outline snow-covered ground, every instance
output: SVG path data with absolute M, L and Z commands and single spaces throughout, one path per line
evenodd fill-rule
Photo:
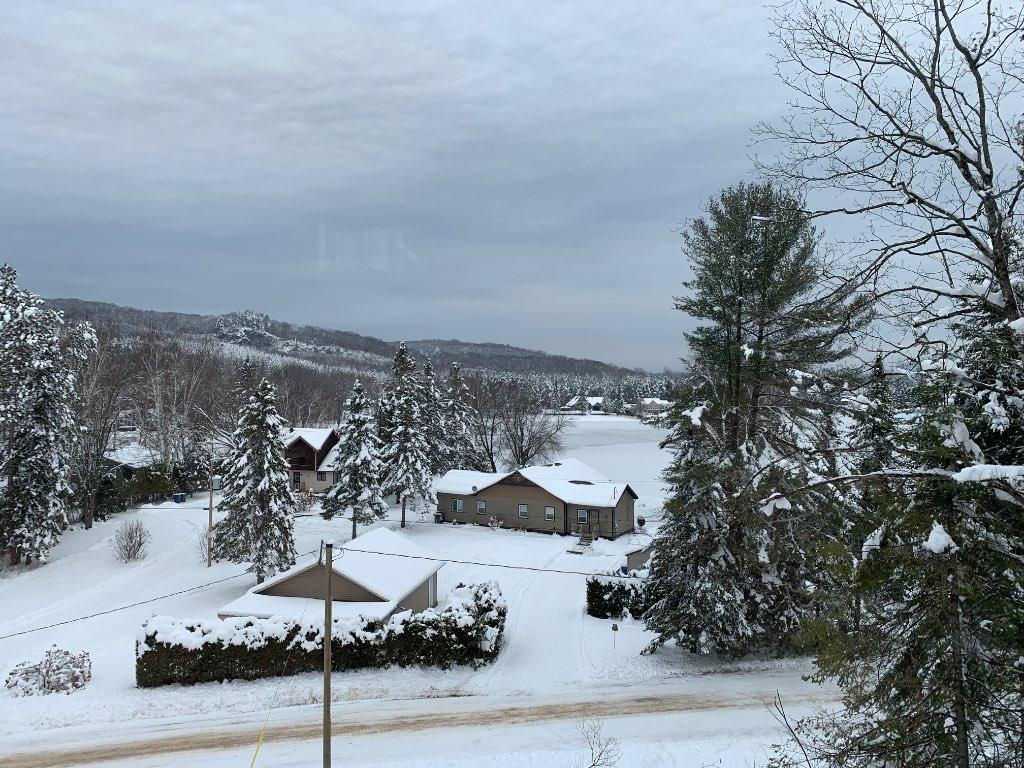
M 141 623 L 151 616 L 210 617 L 254 583 L 239 565 L 219 564 L 208 570 L 197 543 L 206 518 L 205 497 L 197 496 L 180 505 L 169 503 L 128 513 L 143 520 L 153 537 L 148 558 L 132 566 L 116 562 L 110 549 L 111 535 L 124 517 L 65 535 L 48 564 L 25 571 L 0 571 L 0 638 L 0 663 L 0 677 L 16 662 L 39 657 L 50 644 L 91 653 L 94 680 L 74 695 L 11 699 L 0 710 L 0 755 L 46 743 L 53 748 L 55 734 L 40 729 L 63 728 L 69 740 L 88 722 L 89 734 L 111 736 L 139 727 L 145 731 L 199 716 L 204 723 L 228 713 L 239 722 L 288 719 L 321 700 L 321 684 L 318 675 L 145 690 L 134 688 L 134 643 Z M 504 649 L 495 664 L 476 670 L 391 669 L 341 673 L 333 677 L 337 712 L 397 700 L 426 700 L 456 702 L 471 696 L 483 709 L 494 705 L 494 697 L 532 702 L 541 697 L 573 697 L 581 701 L 600 701 L 603 692 L 646 694 L 653 690 L 728 700 L 757 714 L 717 721 L 692 712 L 685 716 L 709 729 L 708 743 L 722 745 L 715 734 L 726 728 L 730 754 L 751 754 L 742 744 L 761 744 L 765 733 L 778 731 L 759 701 L 777 688 L 799 697 L 814 691 L 799 678 L 807 670 L 804 662 L 750 662 L 728 665 L 666 649 L 654 655 L 638 655 L 652 637 L 637 622 L 622 622 L 614 640 L 610 622 L 584 616 L 584 574 L 618 567 L 626 550 L 647 539 L 637 536 L 598 544 L 586 555 L 568 554 L 569 538 L 467 526 L 438 525 L 413 515 L 406 533 L 425 549 L 441 558 L 482 564 L 448 563 L 439 572 L 439 594 L 443 595 L 458 583 L 497 580 L 510 605 Z M 657 445 L 664 433 L 626 417 L 586 416 L 574 419 L 565 454 L 587 462 L 616 481 L 627 482 L 640 494 L 637 512 L 656 523 L 664 492 L 659 477 L 668 457 Z M 634 765 L 673 765 L 671 741 L 673 715 L 664 714 L 667 739 L 657 739 L 647 719 L 633 716 L 627 733 L 612 733 L 626 743 L 630 732 L 644 744 Z M 315 552 L 322 537 L 345 541 L 349 524 L 310 516 L 296 521 L 298 551 Z M 500 750 L 438 752 L 432 765 L 475 766 L 479 754 L 498 755 Z M 268 743 L 262 765 L 300 765 L 303 760 L 288 745 Z M 535 762 L 486 762 L 490 765 L 548 765 L 543 755 L 580 742 L 539 737 Z M 528 739 L 530 729 L 549 734 L 572 725 L 562 721 L 554 728 L 507 729 L 506 740 Z M 419 752 L 397 752 L 373 756 L 382 765 L 403 764 Z M 714 754 L 684 749 L 679 755 L 702 756 L 695 765 L 715 763 Z M 739 737 L 728 723 L 749 722 Z M 52 623 L 60 626 L 19 635 L 14 634 Z M 637 722 L 643 720 L 645 736 L 636 737 Z M 156 597 L 184 590 L 190 591 L 146 603 Z

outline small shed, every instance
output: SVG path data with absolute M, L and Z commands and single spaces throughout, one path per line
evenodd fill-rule
M 403 534 L 384 528 L 379 528 L 365 533 L 336 549 L 332 569 L 332 613 L 336 617 L 386 618 L 398 610 L 422 611 L 437 605 L 437 572 L 443 564 Z M 314 619 L 322 615 L 326 574 L 326 566 L 321 556 L 316 561 L 298 565 L 252 588 L 242 596 L 222 607 L 218 612 L 219 618 L 238 617 L 267 618 L 277 616 L 293 619 Z
M 626 563 L 627 571 L 631 571 L 640 570 L 646 567 L 650 560 L 653 549 L 652 543 L 636 548 L 626 552 Z

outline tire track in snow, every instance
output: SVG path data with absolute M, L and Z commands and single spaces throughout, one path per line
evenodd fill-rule
M 558 702 L 487 708 L 484 696 L 434 700 L 431 711 L 398 714 L 391 710 L 373 711 L 354 716 L 335 717 L 331 730 L 334 737 L 348 739 L 394 733 L 407 733 L 451 728 L 454 721 L 461 728 L 481 728 L 548 722 L 680 712 L 759 708 L 768 705 L 776 695 L 774 689 L 737 695 L 679 694 L 643 696 L 602 696 L 598 698 L 568 698 Z M 0 758 L 0 768 L 63 768 L 201 751 L 214 751 L 254 747 L 259 735 L 258 723 L 246 727 L 190 733 L 68 749 L 17 753 Z M 310 741 L 321 737 L 321 721 L 313 720 L 309 722 L 269 727 L 264 735 L 263 742 Z M 787 705 L 824 702 L 827 696 L 806 695 L 786 695 Z M 181 757 L 174 764 L 187 765 L 187 758 Z

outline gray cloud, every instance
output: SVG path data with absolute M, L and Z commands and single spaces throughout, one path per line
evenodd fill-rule
M 779 112 L 784 97 L 768 62 L 767 25 L 759 7 L 709 1 L 684 3 L 294 3 L 290 4 L 128 3 L 89 7 L 77 3 L 5 4 L 0 10 L 0 163 L 0 218 L 4 254 L 35 291 L 183 311 L 223 311 L 252 306 L 279 318 L 361 331 L 388 338 L 439 337 L 499 341 L 653 368 L 676 364 L 683 318 L 669 308 L 686 271 L 672 226 L 697 213 L 706 195 L 747 175 L 749 127 Z

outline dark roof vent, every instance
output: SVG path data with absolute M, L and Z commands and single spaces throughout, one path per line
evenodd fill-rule
M 594 484 L 590 481 L 582 480 L 570 480 L 571 483 L 581 485 L 592 485 Z

